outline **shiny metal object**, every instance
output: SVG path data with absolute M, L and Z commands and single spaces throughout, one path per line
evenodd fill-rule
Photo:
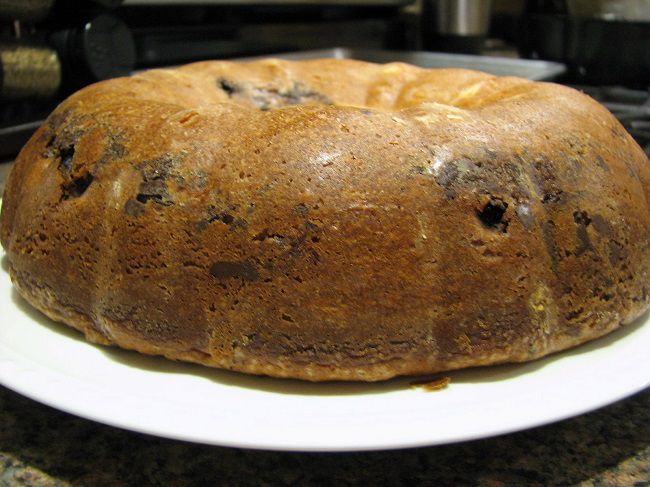
M 0 46 L 0 99 L 15 99 L 33 97 L 49 97 L 56 93 L 61 82 L 61 64 L 57 53 L 52 49 L 45 47 L 13 46 Z
M 262 56 L 239 58 L 240 62 L 273 57 L 290 60 L 303 60 L 327 58 L 344 59 L 352 59 L 377 63 L 403 62 L 426 68 L 456 68 L 477 70 L 500 76 L 515 76 L 535 80 L 551 80 L 564 73 L 566 69 L 563 64 L 549 61 L 456 54 L 427 52 L 421 51 L 398 51 L 336 47 L 330 49 L 299 51 L 287 53 L 269 54 Z
M 491 0 L 425 0 L 430 6 L 432 30 L 440 35 L 471 36 L 482 36 L 486 34 L 489 26 L 491 9 Z

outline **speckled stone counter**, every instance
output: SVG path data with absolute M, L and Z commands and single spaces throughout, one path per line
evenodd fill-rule
M 650 486 L 650 389 L 628 399 L 592 413 L 551 425 L 500 437 L 465 443 L 407 450 L 351 453 L 293 453 L 258 451 L 198 445 L 148 436 L 118 429 L 75 417 L 32 401 L 4 388 L 0 388 L 0 486 L 135 486 L 154 485 L 197 486 L 354 485 L 454 485 L 505 486 L 522 485 Z

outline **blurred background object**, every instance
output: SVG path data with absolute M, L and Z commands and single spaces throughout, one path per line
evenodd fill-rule
M 529 0 L 521 20 L 521 33 L 518 44 L 521 56 L 564 62 L 568 68 L 566 79 L 575 82 L 593 84 L 623 84 L 645 89 L 650 82 L 650 0 L 605 0 L 595 1 L 575 0 L 557 1 Z
M 0 157 L 6 159 L 14 156 L 41 122 L 65 96 L 87 84 L 111 77 L 131 74 L 135 66 L 135 44 L 130 30 L 114 11 L 122 2 L 107 0 L 0 0 Z
M 650 0 L 209 0 L 0 0 L 0 159 L 11 159 L 50 111 L 70 93 L 90 83 L 152 67 L 162 67 L 208 59 L 237 58 L 291 52 L 327 50 L 353 56 L 363 52 L 366 59 L 414 61 L 431 65 L 433 57 L 422 55 L 423 51 L 450 53 L 453 57 L 439 55 L 434 61 L 483 69 L 491 66 L 512 68 L 513 76 L 528 69 L 522 58 L 565 63 L 565 73 L 558 77 L 559 69 L 549 69 L 557 81 L 582 87 L 606 103 L 614 103 L 628 129 L 642 137 L 648 132 L 647 98 L 650 81 Z M 513 60 L 510 64 L 494 60 L 495 55 Z M 635 107 L 622 114 L 620 107 L 628 103 Z M 332 51 L 337 46 L 348 50 Z M 461 58 L 468 53 L 476 57 Z
M 55 51 L 47 47 L 23 45 L 8 45 L 0 46 L 0 96 L 6 100 L 26 98 L 30 97 L 39 98 L 49 97 L 55 94 L 60 86 L 61 78 L 61 66 L 59 57 Z
M 567 5 L 568 13 L 574 16 L 600 18 L 606 20 L 630 21 L 634 22 L 641 21 L 646 22 L 650 21 L 650 3 L 646 0 L 568 0 Z
M 491 0 L 424 0 L 422 7 L 422 45 L 424 49 L 449 52 L 472 53 L 478 54 L 482 52 L 489 28 L 491 15 Z
M 51 10 L 54 0 L 4 0 L 0 2 L 0 18 L 14 20 L 30 22 L 38 22 L 44 19 Z

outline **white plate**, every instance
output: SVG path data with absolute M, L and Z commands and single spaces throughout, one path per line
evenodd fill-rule
M 166 437 L 218 445 L 269 449 L 335 451 L 394 448 L 440 444 L 490 436 L 520 430 L 574 416 L 618 400 L 650 386 L 650 327 L 648 313 L 640 321 L 596 342 L 528 364 L 503 366 L 453 372 L 448 388 L 434 393 L 408 387 L 411 379 L 398 379 L 379 384 L 311 383 L 246 376 L 88 344 L 75 331 L 47 319 L 22 300 L 10 284 L 5 256 L 0 250 L 0 383 L 24 395 L 73 414 L 115 426 Z

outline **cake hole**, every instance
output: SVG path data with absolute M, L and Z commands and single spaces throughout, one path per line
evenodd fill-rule
M 286 314 L 282 314 L 282 320 L 293 323 L 294 321 L 292 317 Z
M 491 229 L 499 230 L 507 233 L 508 221 L 504 219 L 504 216 L 508 207 L 508 203 L 499 198 L 491 198 L 485 205 L 482 210 L 476 212 L 479 219 L 484 226 Z
M 220 89 L 224 91 L 228 96 L 231 96 L 238 91 L 236 85 L 232 82 L 228 80 L 222 78 L 216 81 Z
M 150 194 L 138 193 L 136 196 L 137 201 L 141 203 L 145 203 L 148 201 L 153 200 L 158 202 L 162 202 L 162 196 L 157 194 Z
M 545 193 L 542 198 L 542 204 L 556 203 L 560 202 L 562 198 L 562 193 L 564 193 L 560 190 L 556 190 L 558 191 L 548 192 L 550 193 Z
M 60 162 L 59 167 L 69 173 L 72 171 L 72 162 L 74 157 L 75 151 L 75 145 L 71 145 L 66 147 L 59 148 Z
M 586 226 L 588 226 L 591 222 L 591 220 L 588 215 L 587 212 L 583 211 L 577 211 L 573 213 L 574 221 L 577 225 Z
M 67 199 L 79 197 L 83 195 L 93 181 L 93 176 L 89 173 L 81 176 L 73 179 L 68 183 L 62 186 L 63 194 L 61 199 Z

